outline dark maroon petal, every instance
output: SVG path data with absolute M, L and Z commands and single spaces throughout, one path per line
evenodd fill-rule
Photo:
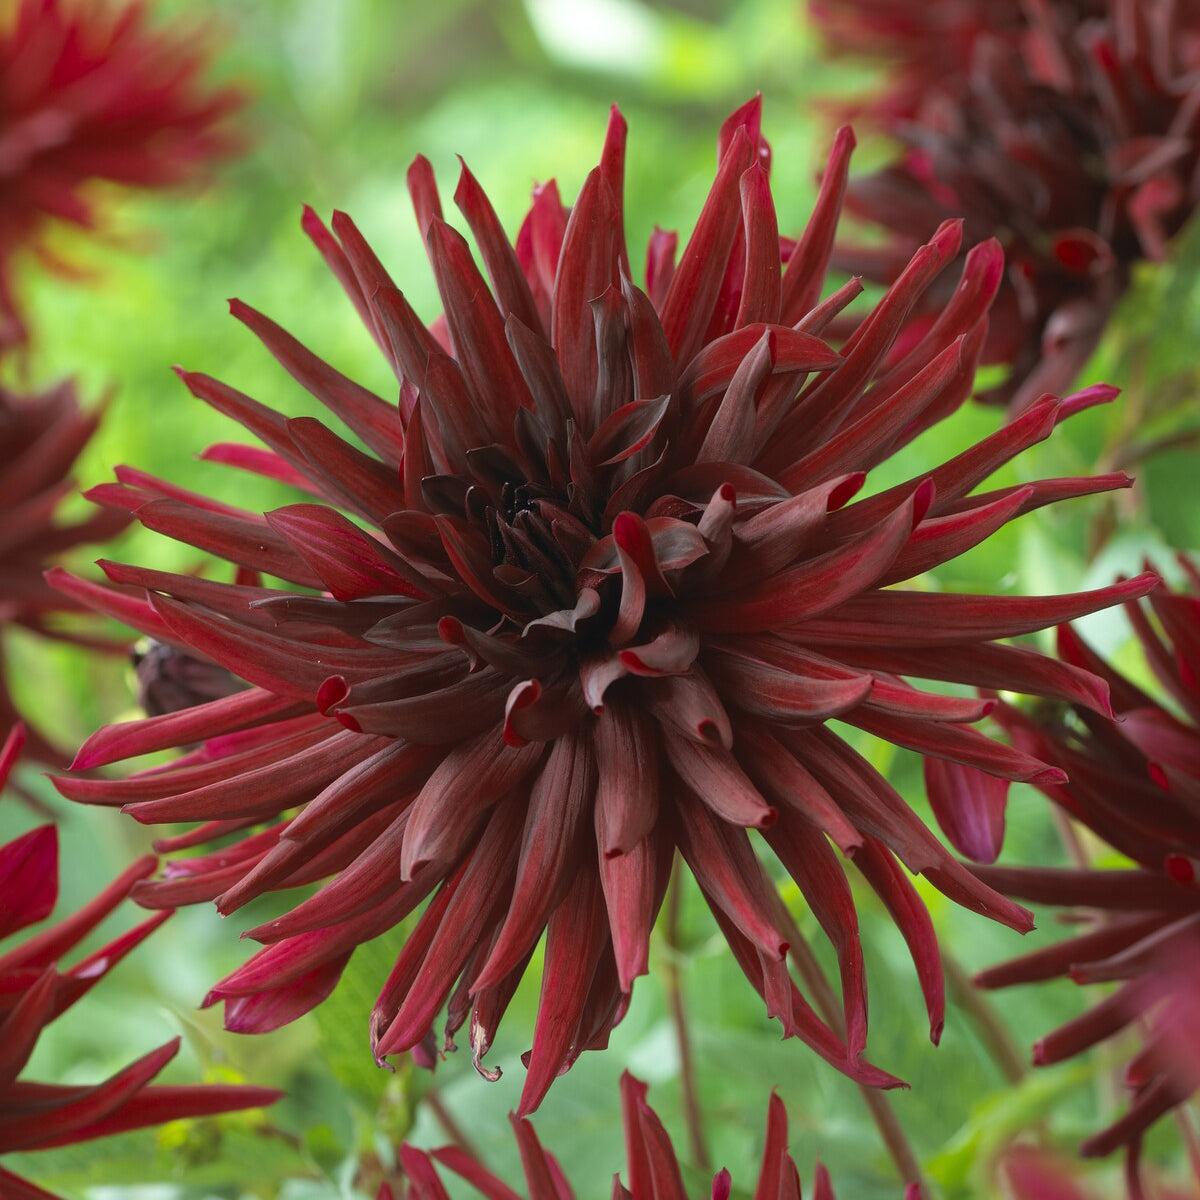
M 636 977 L 648 972 L 649 940 L 662 890 L 659 885 L 658 854 L 652 838 L 648 836 L 627 850 L 613 854 L 601 851 L 598 857 L 598 868 L 610 925 L 612 943 L 621 990 L 628 995 Z M 597 829 L 597 842 L 602 848 L 601 831 Z
M 639 710 L 622 705 L 607 705 L 596 723 L 593 742 L 596 761 L 606 765 L 599 773 L 595 805 L 595 818 L 598 848 L 605 858 L 628 853 L 644 841 L 657 824 L 661 775 L 659 740 L 655 735 L 649 718 Z
M 969 858 L 986 863 L 994 862 L 1002 846 L 1008 787 L 1005 781 L 975 768 L 928 756 L 924 761 L 926 791 L 939 825 L 952 845 Z
M 782 572 L 743 593 L 735 593 L 726 599 L 705 601 L 691 607 L 689 614 L 703 632 L 759 632 L 789 625 L 842 605 L 863 593 L 887 570 L 911 535 L 914 522 L 914 496 L 871 531 L 852 542 L 789 571 Z
M 862 485 L 866 476 L 860 472 L 834 479 L 763 508 L 759 513 L 740 523 L 735 535 L 734 559 L 737 577 L 748 582 L 773 575 L 779 570 L 795 562 L 813 540 L 827 513 L 841 507 Z
M 1000 988 L 1016 983 L 1033 982 L 1075 973 L 1077 964 L 1089 964 L 1116 954 L 1136 944 L 1157 929 L 1161 922 L 1161 914 L 1136 915 L 1114 918 L 1112 922 L 1096 930 L 1070 938 L 987 969 L 977 974 L 973 980 L 976 986 L 987 988 Z
M 981 769 L 1001 778 L 1050 785 L 1062 783 L 1066 778 L 1065 772 L 1029 755 L 998 742 L 967 726 L 943 721 L 927 721 L 873 711 L 863 707 L 845 716 L 846 721 L 896 744 L 916 750 L 922 754 Z
M 138 860 L 90 901 L 68 917 L 24 940 L 22 944 L 10 950 L 0 958 L 0 972 L 25 967 L 47 967 L 54 963 L 92 930 L 129 895 L 135 883 L 151 874 L 157 865 L 155 858 L 147 856 Z M 47 889 L 57 883 L 53 874 L 49 881 L 38 880 L 32 893 L 44 904 Z M 53 827 L 43 827 L 18 840 L 33 838 L 40 841 L 53 836 Z M 40 864 L 45 870 L 53 865 L 56 854 L 43 859 Z M 42 854 L 47 854 L 44 844 Z
M 401 461 L 404 451 L 404 439 L 388 419 L 391 407 L 385 400 L 363 388 L 315 356 L 277 324 L 239 300 L 230 300 L 230 312 L 257 335 L 268 350 L 293 378 L 340 419 L 386 462 L 395 465 Z
M 567 1059 L 577 1035 L 584 1001 L 608 934 L 603 895 L 597 878 L 589 869 L 579 871 L 570 890 L 551 916 L 547 927 L 546 958 L 533 1045 L 517 1114 L 523 1117 L 536 1110 Z
M 111 616 L 159 640 L 169 640 L 169 629 L 147 601 L 74 576 L 60 567 L 55 567 L 46 572 L 46 582 L 52 587 L 88 607 Z
M 52 825 L 43 825 L 0 847 L 0 938 L 4 938 L 25 927 L 46 918 L 53 909 L 57 898 L 57 877 L 58 846 L 56 828 Z
M 853 131 L 846 126 L 838 129 L 821 182 L 820 191 L 808 224 L 789 261 L 783 277 L 782 319 L 791 325 L 799 320 L 815 306 L 823 292 L 825 276 L 836 232 L 846 185 L 850 157 L 856 145 Z
M 740 303 L 735 321 L 735 328 L 759 322 L 778 323 L 781 311 L 781 270 L 778 227 L 766 169 L 760 161 L 756 161 L 742 177 L 739 184 L 743 217 L 743 233 L 746 249 L 746 264 Z
M 496 302 L 502 317 L 513 316 L 529 328 L 536 328 L 539 323 L 537 309 L 516 255 L 503 230 L 489 200 L 467 167 L 462 163 L 454 200 L 466 219 L 480 251 L 496 297 Z
M 225 999 L 224 1028 L 230 1032 L 247 1034 L 270 1032 L 289 1024 L 313 1009 L 331 994 L 351 956 L 347 953 L 308 972 L 287 980 L 285 986 L 271 988 L 246 996 L 224 997 L 216 988 L 205 1003 Z
M 497 308 L 463 238 L 446 223 L 435 219 L 427 232 L 427 244 L 439 291 L 443 301 L 456 358 L 488 428 L 496 437 L 507 433 L 516 409 L 531 403 L 530 394 L 506 340 L 503 317 Z
M 353 446 L 333 433 L 321 422 L 311 417 L 297 417 L 287 421 L 288 434 L 310 467 L 309 474 L 319 482 L 319 486 L 300 484 L 320 498 L 322 487 L 327 494 L 340 498 L 344 507 L 359 513 L 379 525 L 391 514 L 406 507 L 404 488 L 395 470 Z M 406 455 L 412 451 L 413 438 L 406 438 Z
M 734 755 L 719 746 L 709 747 L 680 737 L 671 731 L 665 731 L 663 741 L 668 761 L 680 782 L 721 819 L 734 825 L 762 829 L 773 823 L 778 811 L 766 802 L 743 771 Z
M 482 1167 L 470 1154 L 455 1146 L 446 1146 L 431 1152 L 433 1158 L 466 1180 L 488 1200 L 523 1200 L 520 1196 L 495 1176 Z
M 754 159 L 754 146 L 740 125 L 721 158 L 717 176 L 673 277 L 661 311 L 662 326 L 675 363 L 681 367 L 691 362 L 699 349 L 714 308 L 739 224 L 740 214 L 739 181 Z
M 596 767 L 592 752 L 574 736 L 566 736 L 553 743 L 548 758 L 530 792 L 528 813 L 522 838 L 520 858 L 510 909 L 487 961 L 473 985 L 478 992 L 498 983 L 531 948 L 569 883 L 573 872 L 578 875 L 576 862 L 587 807 L 595 801 Z
M 284 1093 L 274 1089 L 244 1085 L 208 1084 L 203 1086 L 169 1085 L 152 1085 L 144 1088 L 113 1113 L 89 1125 L 74 1130 L 60 1141 L 42 1142 L 38 1148 L 43 1149 L 111 1136 L 131 1130 L 164 1124 L 176 1120 L 194 1118 L 269 1106 L 283 1098 Z
M 785 811 L 765 835 L 768 843 L 794 880 L 836 950 L 840 968 L 847 1030 L 846 1041 L 851 1054 L 857 1054 L 865 1048 L 867 1027 L 865 971 L 853 898 L 844 874 L 823 834 L 802 818 Z
M 346 601 L 382 594 L 397 594 L 427 599 L 432 591 L 430 582 L 400 557 L 332 510 L 319 505 L 295 504 L 265 514 L 268 524 L 294 547 L 320 577 L 325 587 L 335 599 Z
M 449 863 L 457 860 L 467 842 L 475 820 L 537 768 L 544 755 L 544 746 L 532 744 L 519 749 L 498 745 L 495 731 L 491 730 L 450 750 L 437 766 L 417 795 L 409 815 L 400 862 L 400 878 L 410 879 L 415 871 L 432 862 Z
M 78 1139 L 79 1132 L 115 1113 L 147 1084 L 178 1051 L 179 1042 L 177 1038 L 128 1066 L 103 1083 L 93 1087 L 52 1089 L 51 1097 L 58 1102 L 30 1107 L 17 1105 L 14 1110 L 0 1114 L 0 1143 L 8 1152 L 68 1144 Z
M 560 364 L 570 405 L 586 436 L 593 434 L 600 423 L 593 408 L 598 368 L 595 327 L 589 303 L 618 282 L 620 208 L 609 181 L 599 167 L 589 174 L 572 211 L 564 236 L 561 268 L 556 274 L 553 297 L 552 343 Z
M 854 857 L 854 864 L 882 900 L 907 943 L 925 1000 L 930 1023 L 930 1038 L 935 1045 L 940 1041 L 945 1017 L 945 987 L 940 952 L 929 912 L 916 890 L 887 848 L 875 839 L 867 839 Z
M 1028 598 L 904 592 L 895 589 L 884 592 L 867 592 L 843 601 L 833 614 L 806 622 L 797 632 L 804 640 L 819 644 L 853 640 L 867 646 L 934 646 L 968 642 L 976 638 L 1010 637 L 1059 624 L 1130 598 L 1145 595 L 1159 583 L 1158 575 L 1148 574 L 1102 589 L 1069 595 Z
M 0 1022 L 0 1087 L 8 1090 L 26 1064 L 43 1026 L 51 1019 L 56 985 L 56 969 L 48 966 L 31 986 L 25 989 L 15 1004 Z
M 775 926 L 767 896 L 774 893 L 743 831 L 716 818 L 707 807 L 685 793 L 679 804 L 681 822 L 680 849 L 693 872 L 705 880 L 707 893 L 750 942 L 769 958 L 782 960 L 788 945 Z
M 727 648 L 719 645 L 705 655 L 705 668 L 723 696 L 744 712 L 772 722 L 795 724 L 836 716 L 859 704 L 871 693 L 874 680 L 870 674 L 845 671 L 842 678 L 831 678 L 820 670 L 805 673 L 806 657 L 801 651 L 791 654 L 786 667 L 756 658 L 751 652 L 740 652 L 734 641 Z
M 449 903 L 423 920 L 433 919 L 436 928 L 421 959 L 419 975 L 385 1028 L 380 1020 L 374 1041 L 377 1058 L 418 1045 L 446 1001 L 460 973 L 471 966 L 472 953 L 477 945 L 482 945 L 500 921 L 509 898 L 507 882 L 512 876 L 516 858 L 515 823 L 511 803 L 496 810 L 467 861 L 465 870 L 455 878 Z
M 622 1121 L 625 1139 L 627 1172 L 631 1193 L 636 1196 L 653 1196 L 668 1200 L 685 1200 L 686 1194 L 676 1158 L 669 1139 L 658 1118 L 647 1102 L 647 1086 L 625 1071 L 620 1078 Z
M 739 760 L 762 792 L 779 808 L 788 808 L 823 832 L 846 854 L 854 854 L 862 842 L 862 836 L 831 795 L 787 748 L 756 723 L 749 722 L 738 727 Z

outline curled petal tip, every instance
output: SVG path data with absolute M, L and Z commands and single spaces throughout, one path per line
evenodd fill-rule
M 1048 767 L 1030 776 L 1028 782 L 1043 786 L 1060 786 L 1068 783 L 1068 774 L 1060 768 Z M 991 707 L 994 707 L 994 702 L 991 702 Z

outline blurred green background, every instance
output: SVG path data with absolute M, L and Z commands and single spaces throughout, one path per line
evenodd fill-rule
M 80 484 L 100 482 L 121 461 L 243 506 L 271 506 L 284 499 L 267 484 L 193 459 L 209 443 L 243 437 L 174 380 L 171 363 L 209 372 L 289 414 L 311 411 L 311 401 L 225 312 L 224 297 L 237 296 L 272 316 L 337 367 L 385 395 L 395 382 L 299 227 L 300 204 L 350 212 L 423 317 L 437 316 L 437 300 L 407 199 L 403 171 L 417 152 L 432 159 L 448 208 L 461 153 L 514 232 L 534 183 L 555 177 L 568 201 L 598 156 L 610 103 L 617 102 L 630 123 L 627 206 L 631 247 L 643 245 L 655 224 L 688 232 L 712 178 L 717 126 L 733 107 L 762 90 L 781 231 L 801 229 L 832 128 L 821 99 L 871 78 L 863 68 L 825 62 L 804 27 L 801 0 L 672 0 L 444 0 L 435 6 L 389 0 L 170 0 L 160 13 L 214 24 L 225 47 L 214 74 L 243 84 L 254 96 L 243 120 L 251 148 L 203 189 L 150 199 L 113 196 L 103 239 L 61 234 L 55 248 L 91 274 L 87 287 L 28 278 L 37 337 L 27 369 L 33 383 L 76 375 L 86 398 L 114 394 L 110 415 L 79 466 Z M 191 1122 L 37 1156 L 13 1156 L 13 1168 L 75 1200 L 313 1200 L 367 1194 L 400 1137 L 435 1146 L 447 1133 L 420 1096 L 432 1087 L 496 1172 L 516 1184 L 520 1166 L 505 1114 L 517 1099 L 537 987 L 523 987 L 492 1054 L 505 1078 L 491 1087 L 475 1076 L 465 1051 L 422 1078 L 376 1070 L 366 1047 L 366 1017 L 397 939 L 360 950 L 336 995 L 315 1014 L 266 1039 L 222 1033 L 218 1012 L 195 1010 L 208 985 L 247 956 L 236 934 L 286 906 L 279 896 L 224 921 L 205 908 L 183 912 L 39 1043 L 28 1077 L 90 1082 L 179 1032 L 186 1048 L 168 1077 L 242 1079 L 288 1088 L 290 1098 L 266 1115 Z M 792 1148 L 807 1181 L 819 1155 L 845 1198 L 899 1197 L 899 1186 L 855 1088 L 796 1043 L 782 1043 L 727 953 L 697 895 L 685 892 L 680 952 L 658 944 L 655 975 L 641 982 L 609 1055 L 587 1055 L 558 1085 L 534 1123 L 584 1200 L 605 1196 L 623 1163 L 616 1082 L 625 1067 L 652 1084 L 650 1097 L 685 1156 L 675 1045 L 663 995 L 663 964 L 678 959 L 694 1024 L 699 1080 L 715 1164 L 729 1166 L 739 1193 L 754 1187 L 770 1087 L 777 1086 L 792 1117 Z M 1194 453 L 1181 443 L 1132 466 L 1140 447 L 1193 430 L 1199 238 L 1190 238 L 1171 267 L 1143 275 L 1089 376 L 1127 386 L 1124 402 L 1083 416 L 1026 456 L 999 481 L 1090 473 L 1120 461 L 1141 477 L 1136 491 L 1041 511 L 924 582 L 932 589 L 1053 592 L 1106 583 L 1147 556 L 1170 568 L 1169 548 L 1200 548 Z M 963 1011 L 952 1007 L 941 1048 L 932 1048 L 903 944 L 877 902 L 860 897 L 872 999 L 871 1059 L 913 1083 L 892 1102 L 942 1196 L 992 1195 L 991 1159 L 1010 1137 L 1033 1126 L 1050 1144 L 1070 1147 L 1122 1100 L 1112 1078 L 1119 1054 L 1043 1072 L 1010 1086 Z M 67 746 L 132 709 L 129 668 L 11 635 L 16 691 L 31 713 Z M 62 815 L 63 911 L 92 894 L 150 842 L 146 832 L 116 813 L 68 808 L 34 771 L 25 778 Z M 952 907 L 925 889 L 947 947 L 969 972 L 1059 935 L 1051 914 L 1027 940 Z M 1083 997 L 1064 984 L 1002 994 L 996 1007 L 1020 1047 L 1082 1008 Z M 997 414 L 970 406 L 880 472 L 879 486 L 948 457 L 996 426 Z M 1018 786 L 1010 808 L 1009 861 L 1052 861 L 1059 843 L 1041 798 Z M 175 569 L 199 566 L 181 547 L 138 530 L 107 555 Z M 859 739 L 865 752 L 921 810 L 920 769 L 914 757 Z M 1087 624 L 1095 644 L 1135 671 L 1122 617 L 1104 614 Z M 37 820 L 11 800 L 0 806 L 0 839 Z M 864 137 L 858 169 L 887 153 Z M 1169 1129 L 1148 1150 L 1172 1159 Z M 789 896 L 806 932 L 816 924 Z

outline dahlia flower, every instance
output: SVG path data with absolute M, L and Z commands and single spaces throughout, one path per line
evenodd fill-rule
M 68 473 L 97 427 L 101 411 L 82 412 L 73 383 L 65 382 L 33 396 L 19 396 L 0 385 L 0 634 L 8 627 L 21 627 L 47 637 L 82 640 L 54 626 L 53 618 L 65 611 L 83 607 L 46 584 L 42 572 L 59 555 L 75 546 L 106 540 L 127 524 L 126 515 L 106 510 L 78 523 L 58 523 L 55 514 L 60 503 L 74 488 Z M 4 679 L 2 649 L 0 645 L 0 736 L 18 721 L 17 710 Z M 29 731 L 28 754 L 41 761 L 62 764 L 63 757 L 40 732 Z
M 1066 625 L 1058 633 L 1062 661 L 1097 675 L 1108 684 L 1117 719 L 1115 724 L 1082 707 L 1030 717 L 1004 705 L 994 713 L 1010 731 L 1015 746 L 1063 765 L 1070 783 L 1040 787 L 1056 804 L 1136 865 L 1131 869 L 976 868 L 981 878 L 1002 891 L 1037 903 L 1074 909 L 1087 918 L 1085 930 L 1052 946 L 985 971 L 976 982 L 991 988 L 1068 976 L 1077 983 L 1114 982 L 1121 985 L 1078 1018 L 1043 1037 L 1034 1047 L 1035 1064 L 1052 1064 L 1078 1054 L 1138 1022 L 1146 1044 L 1126 1071 L 1133 1098 L 1126 1115 L 1084 1143 L 1084 1154 L 1104 1155 L 1121 1146 L 1135 1147 L 1145 1129 L 1200 1086 L 1200 1045 L 1195 1044 L 1195 1003 L 1200 987 L 1200 646 L 1200 598 L 1158 590 L 1148 600 L 1159 629 L 1137 603 L 1127 606 L 1150 668 L 1170 698 L 1172 709 L 1157 702 L 1104 662 Z M 1182 1052 L 1178 1029 L 1193 1029 L 1192 1051 Z M 1192 580 L 1200 591 L 1200 574 L 1191 568 Z
M 59 961 L 121 904 L 136 884 L 155 871 L 154 858 L 140 859 L 78 911 L 0 955 L 0 1153 L 50 1149 L 175 1120 L 264 1106 L 280 1098 L 280 1092 L 257 1087 L 222 1085 L 178 1086 L 149 1083 L 179 1050 L 177 1037 L 100 1083 L 78 1087 L 19 1080 L 42 1029 L 85 996 L 127 954 L 167 919 L 168 911 L 156 915 L 64 970 Z M 46 824 L 0 847 L 0 939 L 47 918 L 57 898 L 58 854 L 56 827 Z M 0 1192 L 6 1200 L 55 1200 L 50 1193 L 0 1167 Z M 0 791 L 17 755 L 22 730 L 16 726 L 0 750 Z
M 899 57 L 898 91 L 886 90 L 873 106 L 906 148 L 897 161 L 850 186 L 848 206 L 891 234 L 884 249 L 847 247 L 837 261 L 852 270 L 889 281 L 916 247 L 947 217 L 965 217 L 968 243 L 995 234 L 1005 247 L 1008 266 L 982 360 L 1011 367 L 1006 380 L 983 397 L 1021 409 L 1042 393 L 1067 388 L 1093 352 L 1136 262 L 1165 258 L 1169 242 L 1191 215 L 1200 197 L 1200 6 L 1167 0 L 1025 0 L 1024 4 L 938 0 L 922 6 L 853 0 L 815 11 L 841 14 L 823 22 L 834 45 L 849 31 L 846 49 L 890 50 Z
M 209 53 L 194 29 L 151 26 L 144 3 L 105 4 L 89 0 L 16 0 L 0 14 L 0 349 L 24 340 L 27 333 L 12 280 L 16 253 L 38 248 L 45 225 L 58 220 L 90 229 L 98 218 L 90 189 L 97 180 L 137 188 L 160 188 L 192 179 L 210 158 L 230 152 L 235 144 L 220 122 L 243 101 L 233 89 L 207 90 L 198 82 Z
M 908 0 L 809 0 L 809 15 L 830 50 L 839 55 L 878 59 L 886 69 L 886 82 L 878 92 L 852 104 L 851 112 L 888 124 L 915 118 L 928 91 L 949 79 L 957 79 L 970 64 L 977 40 L 990 34 L 1019 35 L 1026 25 L 1026 10 L 1019 0 L 931 0 L 919 5 Z
M 123 467 L 92 498 L 133 511 L 144 525 L 282 582 L 234 585 L 103 562 L 112 584 L 145 588 L 145 601 L 58 573 L 58 585 L 163 641 L 204 653 L 253 687 L 184 712 L 98 730 L 75 761 L 83 769 L 197 741 L 205 745 L 172 765 L 118 780 L 59 779 L 66 797 L 121 806 L 143 823 L 202 821 L 163 850 L 222 840 L 221 849 L 175 862 L 135 894 L 148 907 L 214 899 L 223 914 L 264 893 L 334 877 L 291 911 L 250 931 L 266 947 L 210 991 L 232 1030 L 263 1032 L 298 1017 L 330 993 L 355 946 L 392 927 L 432 896 L 380 994 L 369 1030 L 376 1058 L 415 1048 L 431 1055 L 433 1021 L 447 1005 L 445 1045 L 466 1022 L 477 1066 L 543 932 L 546 938 L 541 1001 L 520 1111 L 526 1115 L 584 1048 L 604 1046 L 647 962 L 649 936 L 677 850 L 698 882 L 735 957 L 782 1027 L 859 1081 L 898 1082 L 857 1059 L 866 1037 L 865 983 L 855 910 L 837 847 L 879 893 L 912 946 L 935 1040 L 944 1018 L 940 966 L 928 916 L 900 863 L 963 905 L 1024 930 L 1030 915 L 979 883 L 826 719 L 1009 778 L 1058 780 L 1061 773 L 970 728 L 987 704 L 918 689 L 901 675 L 1029 691 L 1104 707 L 1101 685 L 1086 673 L 998 641 L 1143 593 L 1154 576 L 1085 594 L 1026 599 L 891 588 L 974 545 L 1014 516 L 1060 498 L 1123 485 L 1125 476 L 1055 480 L 973 494 L 989 473 L 1110 389 L 1053 399 L 945 464 L 851 505 L 868 471 L 965 400 L 1001 265 L 994 243 L 976 248 L 941 322 L 897 365 L 882 365 L 912 306 L 959 249 L 959 227 L 945 226 L 837 353 L 818 336 L 857 288 L 820 300 L 852 139 L 840 136 L 811 224 L 796 243 L 778 238 L 756 99 L 721 129 L 718 173 L 689 244 L 676 262 L 674 235 L 653 235 L 644 292 L 631 282 L 621 216 L 625 123 L 614 110 L 600 162 L 569 211 L 547 183 L 512 245 L 474 177 L 464 168 L 455 194 L 491 278 L 490 289 L 462 236 L 445 223 L 429 163 L 418 158 L 408 178 L 446 314 L 426 330 L 348 216 L 302 221 L 400 380 L 396 402 L 369 393 L 243 302 L 231 307 L 287 371 L 363 441 L 363 450 L 314 418 L 290 419 L 205 374 L 181 373 L 192 393 L 246 425 L 269 449 L 225 445 L 209 456 L 295 484 L 312 497 L 260 516 Z M 848 1032 L 844 1041 L 821 1022 L 788 975 L 787 950 L 799 935 L 749 835 L 754 829 L 796 882 L 839 955 Z
M 687 1200 L 687 1193 L 669 1135 L 647 1100 L 647 1086 L 626 1072 L 620 1082 L 628 1186 L 614 1176 L 611 1193 L 618 1200 Z M 453 1146 L 428 1152 L 404 1144 L 400 1152 L 400 1163 L 407 1184 L 399 1190 L 398 1200 L 444 1200 L 447 1194 L 435 1164 L 440 1164 L 462 1178 L 488 1200 L 519 1200 L 519 1195 L 463 1150 Z M 788 1151 L 787 1108 L 774 1092 L 769 1099 L 766 1137 L 761 1170 L 754 1194 L 756 1200 L 801 1200 L 801 1186 L 796 1165 Z M 574 1200 L 574 1192 L 556 1158 L 543 1148 L 530 1121 L 512 1116 L 513 1127 L 518 1142 L 529 1200 Z M 828 1171 L 817 1163 L 811 1200 L 836 1200 Z M 723 1169 L 712 1180 L 710 1200 L 728 1200 L 733 1190 L 730 1173 Z M 905 1200 L 921 1200 L 920 1186 L 911 1183 L 904 1192 Z M 397 1200 L 397 1193 L 385 1183 L 376 1200 Z

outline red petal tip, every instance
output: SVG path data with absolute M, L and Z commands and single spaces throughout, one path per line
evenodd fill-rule
M 1183 884 L 1193 884 L 1196 879 L 1196 870 L 1192 860 L 1182 854 L 1169 854 L 1164 861 L 1164 868 L 1169 876 L 1176 882 Z
M 1031 776 L 1029 782 L 1043 786 L 1060 786 L 1068 782 L 1067 773 L 1059 768 L 1046 768 Z

